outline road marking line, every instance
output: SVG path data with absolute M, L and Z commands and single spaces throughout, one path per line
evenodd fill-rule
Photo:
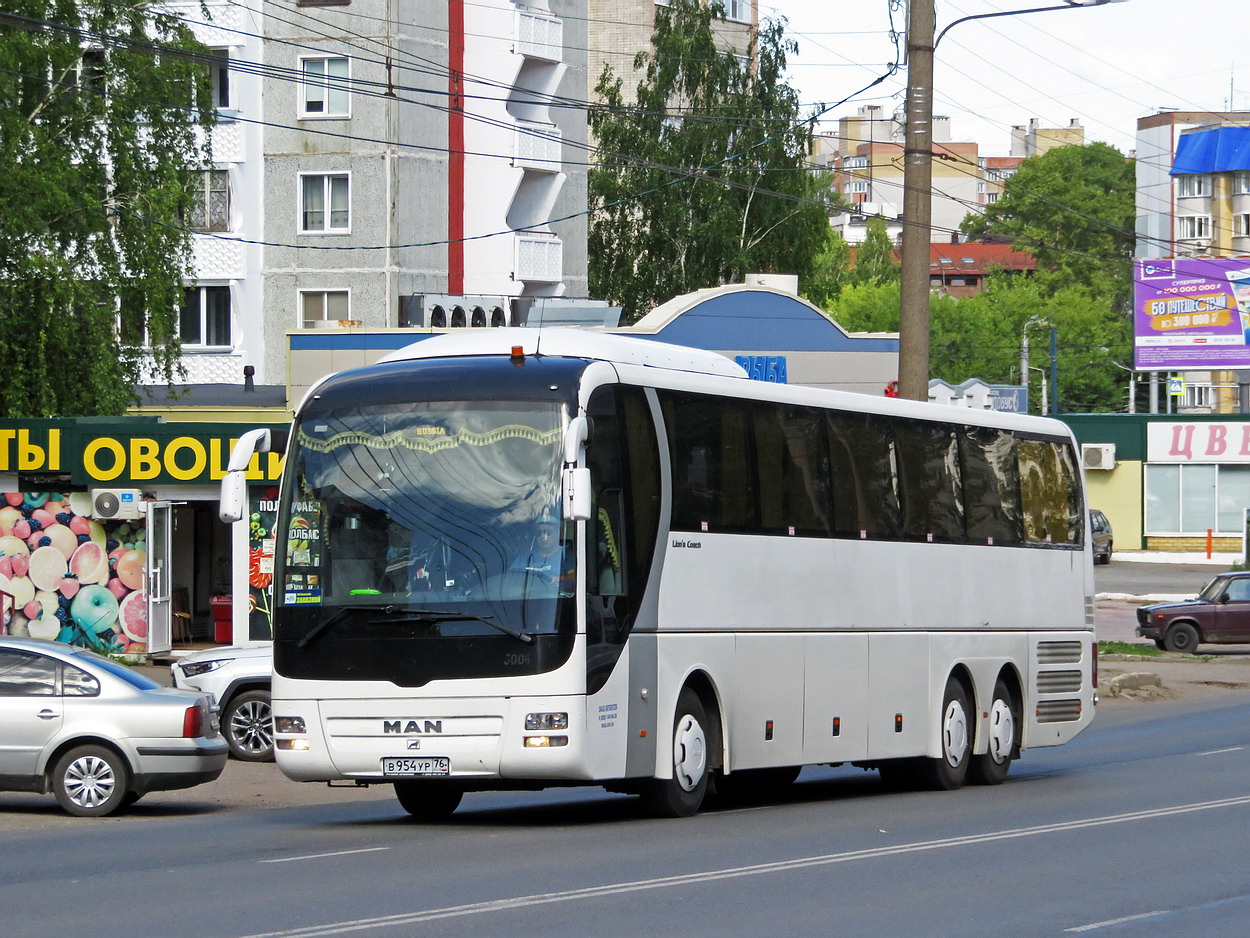
M 281 863 L 357 854 L 371 852 L 389 850 L 389 847 L 374 847 L 372 848 L 365 848 L 302 856 L 268 859 L 257 861 L 260 863 Z
M 1000 841 L 1179 815 L 1212 809 L 1250 805 L 1250 795 L 1021 828 L 785 860 L 769 863 L 683 874 L 646 880 L 601 885 L 559 892 L 485 901 L 444 908 L 353 920 L 250 935 L 245 938 L 310 938 L 375 928 L 403 926 L 438 920 L 527 907 L 703 883 L 742 877 L 764 875 L 840 863 Z
M 1065 933 L 1077 933 L 1091 931 L 1132 921 L 1144 919 L 1166 914 L 1163 909 L 1150 912 L 1137 914 L 1071 928 L 1065 929 Z
M 1244 749 L 1244 746 L 1235 746 L 1226 748 L 1202 752 L 1198 753 L 1199 756 L 1203 756 L 1240 751 Z

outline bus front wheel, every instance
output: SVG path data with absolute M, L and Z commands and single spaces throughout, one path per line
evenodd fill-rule
M 434 822 L 446 820 L 451 816 L 460 804 L 463 794 L 459 789 L 446 785 L 415 781 L 402 781 L 394 783 L 395 794 L 402 808 L 411 816 L 421 821 Z
M 687 687 L 679 696 L 674 723 L 672 750 L 672 778 L 649 780 L 643 792 L 644 803 L 652 814 L 663 817 L 689 817 L 695 815 L 701 807 L 708 785 L 708 753 L 707 720 L 704 708 L 698 696 Z
M 924 787 L 934 790 L 956 790 L 962 786 L 968 771 L 972 741 L 972 727 L 971 712 L 966 691 L 959 680 L 953 676 L 948 679 L 939 716 L 941 739 L 941 756 L 925 759 L 923 763 L 922 776 Z

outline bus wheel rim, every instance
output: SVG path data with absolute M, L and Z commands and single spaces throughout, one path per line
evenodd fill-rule
M 674 739 L 674 775 L 681 788 L 685 791 L 693 791 L 699 784 L 706 770 L 707 747 L 705 735 L 702 727 L 693 717 L 688 714 L 682 717 L 675 730 Z
M 988 745 L 988 752 L 995 764 L 1001 764 L 1009 758 L 1014 744 L 1014 715 L 1008 703 L 1000 698 L 995 699 L 991 708 Z
M 968 730 L 967 717 L 964 709 L 957 700 L 950 700 L 947 705 L 943 720 L 943 744 L 944 756 L 950 767 L 956 767 L 963 761 L 968 745 Z

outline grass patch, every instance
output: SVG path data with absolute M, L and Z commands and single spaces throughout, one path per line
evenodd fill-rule
M 1135 655 L 1149 657 L 1158 657 L 1164 653 L 1152 643 L 1146 644 L 1140 644 L 1117 641 L 1099 642 L 1099 655 L 1118 654 Z

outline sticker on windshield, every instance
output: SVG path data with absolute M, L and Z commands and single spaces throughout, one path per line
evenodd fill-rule
M 320 589 L 295 592 L 289 592 L 285 593 L 285 605 L 311 604 L 320 604 L 322 601 L 322 592 Z

